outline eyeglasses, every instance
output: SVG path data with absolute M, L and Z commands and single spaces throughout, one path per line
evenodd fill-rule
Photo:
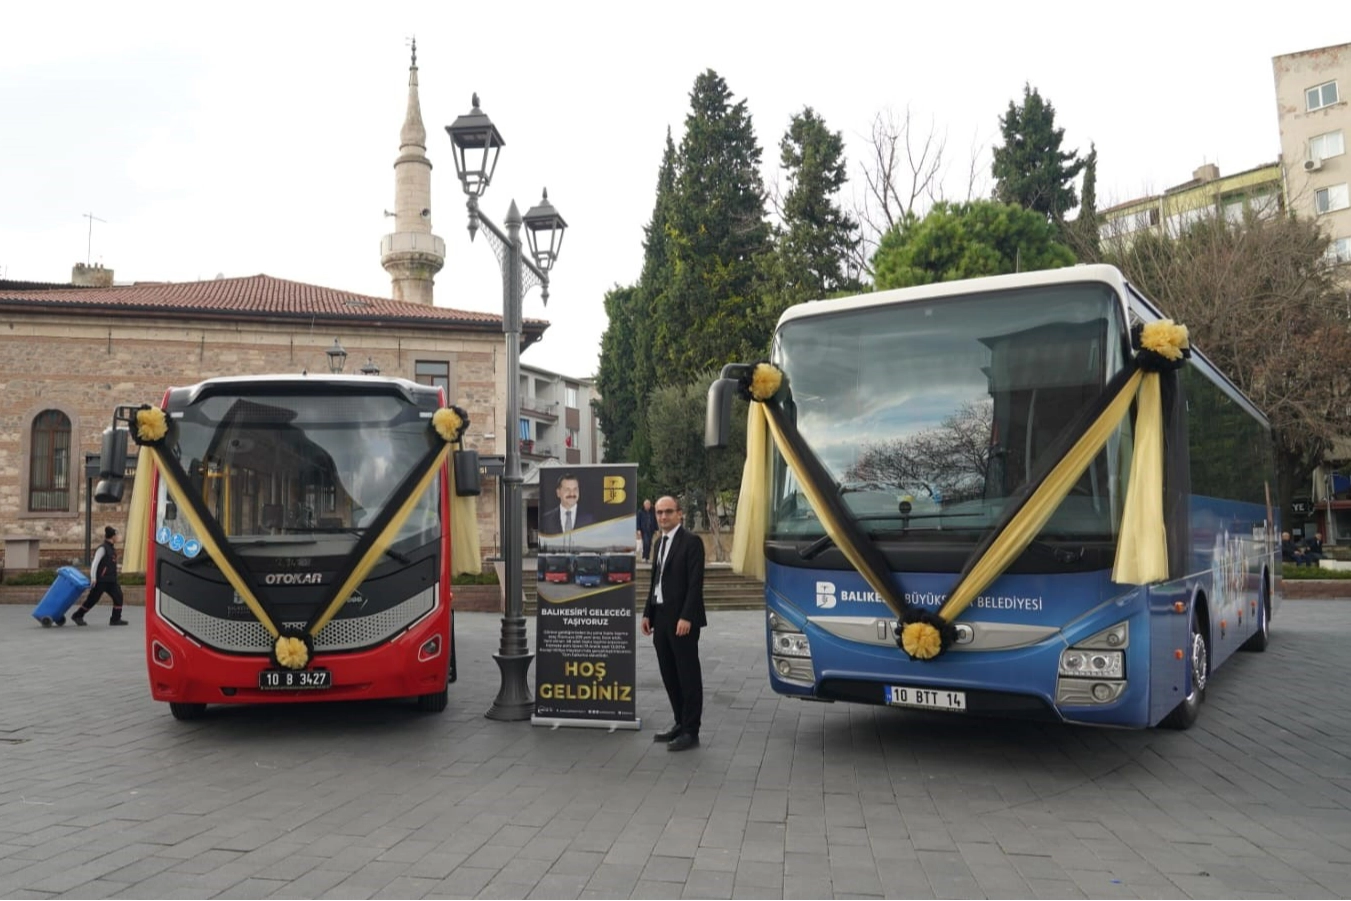
M 660 508 L 655 510 L 656 515 L 675 515 L 678 511 L 674 508 Z

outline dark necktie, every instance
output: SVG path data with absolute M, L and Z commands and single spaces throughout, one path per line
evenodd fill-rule
M 660 541 L 657 556 L 657 565 L 652 579 L 654 588 L 653 587 L 654 596 L 656 592 L 656 587 L 660 585 L 661 576 L 664 569 L 665 555 L 668 538 L 668 535 L 663 534 Z
M 572 525 L 573 511 L 569 510 L 565 512 L 565 522 L 564 527 L 565 531 L 572 531 Z

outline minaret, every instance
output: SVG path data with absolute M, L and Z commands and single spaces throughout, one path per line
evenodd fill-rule
M 416 58 L 416 44 L 414 39 L 410 69 L 407 109 L 400 135 L 400 153 L 395 162 L 395 231 L 381 238 L 382 264 L 392 278 L 392 299 L 433 305 L 433 277 L 444 265 L 445 241 L 431 233 L 430 188 L 431 164 L 426 155 L 426 133 L 420 111 Z

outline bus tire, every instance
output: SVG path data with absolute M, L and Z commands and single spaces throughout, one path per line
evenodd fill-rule
M 1189 677 L 1190 692 L 1163 720 L 1160 725 L 1168 729 L 1187 730 L 1197 721 L 1205 696 L 1205 691 L 1210 667 L 1208 640 L 1204 621 L 1196 605 L 1194 605 L 1191 622 L 1188 658 L 1190 668 Z
M 418 696 L 416 700 L 419 712 L 427 713 L 441 713 L 448 707 L 448 685 L 438 692 Z
M 1257 630 L 1240 646 L 1240 650 L 1254 652 L 1262 652 L 1266 650 L 1269 644 L 1270 636 L 1270 601 L 1269 592 L 1264 584 L 1259 608 Z
M 181 721 L 189 721 L 201 718 L 205 713 L 207 705 L 204 703 L 188 703 L 170 702 L 170 711 L 174 718 Z

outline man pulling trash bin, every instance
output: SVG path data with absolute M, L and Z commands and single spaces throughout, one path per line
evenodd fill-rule
M 105 592 L 114 604 L 109 625 L 117 626 L 129 624 L 122 618 L 123 606 L 123 594 L 117 579 L 117 559 L 113 540 L 117 533 L 113 526 L 105 526 L 105 539 L 94 554 L 91 566 L 90 577 L 93 584 L 86 599 L 71 617 L 72 621 L 79 626 L 87 625 L 83 617 L 100 599 Z

